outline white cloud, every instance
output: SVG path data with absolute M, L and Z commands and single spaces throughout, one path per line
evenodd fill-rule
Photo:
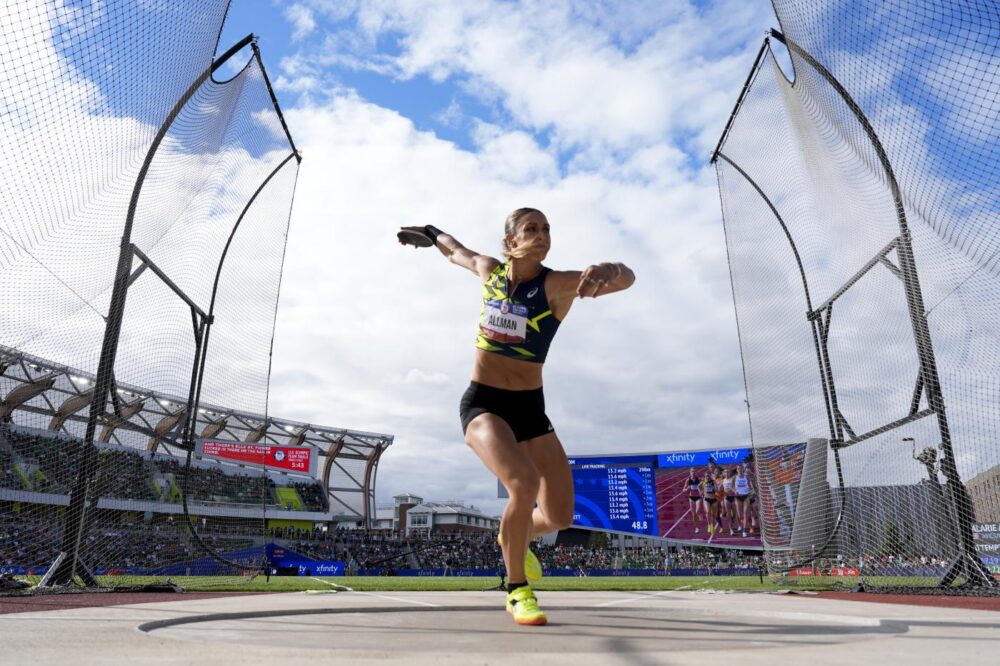
M 293 41 L 297 41 L 310 34 L 316 27 L 316 23 L 311 10 L 305 5 L 296 3 L 286 8 L 284 17 L 292 23 L 294 29 L 292 37 Z

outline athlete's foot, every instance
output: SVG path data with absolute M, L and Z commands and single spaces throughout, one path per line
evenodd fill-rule
M 523 585 L 508 593 L 506 599 L 506 610 L 514 619 L 517 624 L 524 625 L 543 625 L 547 623 L 547 616 L 539 607 L 534 593 L 529 585 Z

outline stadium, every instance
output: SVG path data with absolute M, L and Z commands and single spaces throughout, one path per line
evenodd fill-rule
M 1 10 L 0 82 L 0 521 L 0 639 L 17 663 L 277 662 L 496 663 L 543 658 L 550 663 L 674 663 L 702 659 L 839 663 L 863 651 L 865 662 L 988 663 L 1000 620 L 1000 359 L 998 239 L 1000 13 L 994 3 L 899 0 L 883 3 L 692 1 L 630 9 L 611 3 L 329 3 L 307 0 L 249 8 L 242 2 L 103 3 L 16 0 Z M 509 200 L 543 201 L 565 263 L 600 252 L 627 259 L 564 272 L 540 265 L 551 245 L 549 218 L 536 208 L 517 208 L 505 221 L 502 262 L 468 249 L 436 223 L 478 245 L 496 234 L 460 219 L 505 211 Z M 457 287 L 401 255 L 401 243 L 478 273 L 482 300 L 472 381 L 453 416 L 472 349 Z M 574 326 L 567 326 L 542 398 L 541 363 L 574 299 Z

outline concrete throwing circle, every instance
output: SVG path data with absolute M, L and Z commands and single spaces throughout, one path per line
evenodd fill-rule
M 907 632 L 907 624 L 872 618 L 808 613 L 744 611 L 723 606 L 719 609 L 567 605 L 545 604 L 550 624 L 540 627 L 519 627 L 498 605 L 348 607 L 272 610 L 196 615 L 144 623 L 138 629 L 158 637 L 181 640 L 266 645 L 283 644 L 300 648 L 331 649 L 358 657 L 393 657 L 441 654 L 485 655 L 528 653 L 546 653 L 580 657 L 611 653 L 619 655 L 703 650 L 709 645 L 716 649 L 731 645 L 743 651 L 755 648 L 803 647 L 862 641 Z

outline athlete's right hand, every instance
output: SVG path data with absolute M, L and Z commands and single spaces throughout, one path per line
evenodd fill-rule
M 415 248 L 430 247 L 434 244 L 430 237 L 425 233 L 423 226 L 408 226 L 401 228 L 397 235 L 398 240 L 401 245 L 410 245 Z

